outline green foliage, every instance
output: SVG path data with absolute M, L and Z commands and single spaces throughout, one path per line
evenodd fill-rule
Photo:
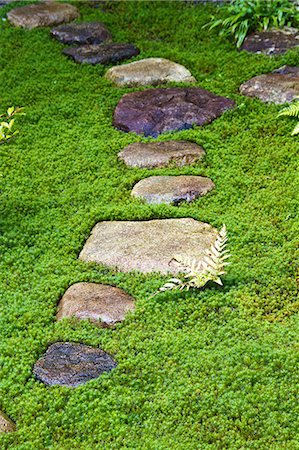
M 17 115 L 23 115 L 22 108 L 16 108 L 12 106 L 8 108 L 6 113 L 0 115 L 0 128 L 0 144 L 6 142 L 12 137 L 18 133 L 18 130 L 13 130 L 15 122 L 15 118 L 13 118 Z
M 299 102 L 298 100 L 293 103 L 286 107 L 285 107 L 279 112 L 278 117 L 284 116 L 291 117 L 297 117 L 295 118 L 299 119 Z M 299 121 L 295 126 L 291 134 L 293 136 L 299 134 Z
M 175 256 L 174 259 L 181 264 L 185 272 L 184 280 L 177 278 L 172 278 L 158 290 L 162 292 L 179 289 L 181 291 L 185 289 L 188 291 L 191 288 L 201 289 L 210 281 L 222 286 L 221 276 L 225 274 L 225 268 L 229 263 L 226 261 L 230 255 L 226 249 L 227 239 L 227 234 L 225 225 L 224 224 L 213 244 L 212 244 L 210 249 L 206 251 L 206 254 L 202 260 L 198 261 L 194 258 L 178 256 Z
M 220 29 L 219 36 L 232 37 L 236 43 L 237 48 L 240 48 L 245 38 L 249 32 L 256 31 L 265 31 L 271 28 L 280 28 L 293 26 L 297 26 L 299 18 L 299 14 L 296 8 L 295 3 L 290 0 L 233 0 L 230 5 L 226 10 L 226 18 L 217 19 L 214 15 L 211 21 L 205 26 L 209 26 L 209 30 L 216 28 Z

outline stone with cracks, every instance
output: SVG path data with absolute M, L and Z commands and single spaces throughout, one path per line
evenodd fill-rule
M 5 433 L 12 432 L 16 430 L 16 427 L 14 423 L 1 411 L 0 412 L 0 433 Z
M 270 73 L 257 76 L 249 80 L 240 86 L 240 90 L 241 94 L 251 97 L 256 97 L 265 102 L 272 102 L 278 104 L 290 102 L 299 95 L 299 67 L 284 66 L 278 69 L 277 69 Z
M 99 263 L 125 272 L 136 270 L 144 273 L 157 272 L 164 274 L 183 272 L 183 267 L 173 260 L 175 255 L 189 256 L 198 260 L 202 259 L 206 252 L 217 237 L 217 230 L 208 224 L 197 221 L 191 218 L 182 218 L 178 219 L 169 219 L 142 221 L 122 221 L 100 222 L 93 228 L 92 232 L 79 256 L 81 260 Z
M 42 3 L 32 4 L 16 8 L 7 13 L 8 21 L 15 26 L 17 26 L 29 29 L 40 27 L 46 27 L 60 24 L 65 22 L 69 22 L 79 17 L 79 10 L 74 6 L 69 4 L 52 2 L 44 2 Z
M 149 168 L 162 167 L 170 165 L 180 167 L 191 164 L 203 158 L 205 152 L 202 147 L 192 142 L 184 141 L 165 141 L 163 142 L 152 142 L 144 143 L 138 142 L 130 144 L 121 151 L 118 156 L 127 166 L 132 167 Z
M 250 52 L 261 54 L 271 55 L 282 54 L 290 49 L 295 47 L 299 45 L 299 31 L 295 28 L 287 28 L 280 30 L 273 30 L 257 32 L 253 33 L 246 37 L 242 46 L 241 49 Z
M 63 296 L 58 307 L 57 320 L 65 318 L 75 317 L 79 319 L 88 319 L 102 326 L 112 326 L 124 320 L 127 313 L 134 310 L 134 299 L 121 289 L 107 285 L 84 282 L 80 282 L 69 287 Z
M 99 377 L 102 373 L 111 371 L 116 365 L 115 361 L 105 352 L 101 349 L 95 348 L 82 344 L 63 342 L 58 342 L 50 346 L 47 350 L 44 356 L 39 359 L 36 363 L 33 370 L 34 374 L 39 380 L 48 385 L 57 385 L 73 387 L 83 384 L 92 379 Z
M 139 181 L 134 187 L 131 193 L 132 196 L 140 198 L 150 204 L 159 204 L 163 203 L 170 204 L 177 204 L 182 201 L 191 202 L 198 197 L 203 196 L 213 189 L 215 186 L 213 182 L 209 178 L 197 176 L 191 176 L 184 175 L 180 176 L 153 176 Z
M 87 23 L 85 22 L 83 23 L 76 23 L 61 25 L 51 30 L 51 35 L 62 43 L 67 44 L 85 45 L 86 44 L 99 44 L 103 42 L 111 39 L 111 34 L 104 24 L 100 22 L 91 22 Z
M 76 47 L 67 48 L 63 50 L 64 54 L 71 57 L 74 61 L 78 63 L 99 64 L 107 64 L 119 62 L 133 57 L 138 55 L 140 51 L 137 47 L 131 44 L 119 43 L 112 43 L 110 44 L 104 44 L 84 45 Z
M 168 82 L 174 82 L 193 83 L 197 81 L 186 68 L 179 64 L 163 58 L 148 58 L 142 60 L 119 66 L 113 67 L 106 72 L 106 77 L 115 84 L 120 87 L 127 86 L 139 86 L 164 84 Z
M 185 88 L 163 88 L 149 89 L 142 91 L 125 94 L 119 102 L 115 110 L 113 120 L 113 125 L 120 130 L 127 132 L 133 132 L 147 136 L 157 137 L 161 133 L 172 131 L 188 129 L 194 125 L 201 126 L 211 122 L 219 116 L 226 110 L 234 107 L 234 102 L 227 98 L 219 96 L 201 88 L 193 87 Z

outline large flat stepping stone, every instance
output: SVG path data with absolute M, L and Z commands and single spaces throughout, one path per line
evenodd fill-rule
M 132 190 L 131 195 L 139 198 L 150 204 L 160 204 L 164 203 L 169 204 L 177 204 L 183 201 L 191 202 L 197 198 L 206 194 L 215 187 L 214 183 L 209 178 L 197 176 L 187 176 L 183 175 L 181 176 L 153 176 L 142 180 L 137 183 Z
M 256 32 L 251 34 L 247 37 L 245 39 L 241 49 L 242 50 L 259 54 L 271 55 L 282 54 L 289 50 L 291 48 L 293 48 L 299 45 L 299 33 L 297 29 L 293 28 L 290 28 L 282 30 L 276 30 Z
M 163 58 L 149 58 L 119 66 L 113 67 L 106 72 L 106 77 L 115 84 L 120 87 L 127 86 L 134 86 L 157 85 L 169 82 L 179 82 L 192 83 L 197 81 L 184 66 Z
M 126 132 L 133 132 L 147 136 L 157 137 L 161 133 L 172 131 L 188 129 L 195 125 L 200 126 L 209 123 L 221 115 L 224 111 L 233 107 L 235 102 L 227 98 L 216 95 L 206 90 L 195 87 L 189 87 L 185 88 L 164 88 L 148 89 L 143 91 L 126 94 L 122 97 L 117 106 L 114 113 L 113 123 L 116 128 Z
M 96 64 L 107 64 L 119 62 L 133 57 L 138 55 L 140 51 L 137 47 L 131 44 L 115 43 L 110 44 L 104 44 L 86 45 L 75 47 L 67 48 L 63 50 L 64 54 L 73 58 L 75 62 L 81 63 Z
M 75 317 L 79 319 L 89 319 L 97 324 L 105 326 L 112 326 L 124 320 L 127 313 L 134 310 L 134 299 L 121 289 L 107 285 L 94 283 L 82 282 L 73 285 L 68 288 L 61 300 L 58 307 L 57 320 L 65 318 Z
M 255 97 L 264 102 L 272 102 L 277 104 L 281 104 L 292 101 L 296 97 L 299 95 L 299 67 L 284 66 L 270 73 L 257 76 L 253 78 L 241 85 L 240 90 L 241 94 L 251 97 Z
M 37 361 L 34 367 L 33 373 L 39 380 L 48 385 L 57 385 L 73 387 L 83 384 L 92 379 L 99 377 L 102 373 L 111 371 L 117 364 L 107 353 L 100 349 L 95 348 L 82 344 L 64 342 L 58 342 L 50 346 L 47 350 L 44 356 Z
M 117 268 L 124 272 L 135 270 L 145 273 L 154 272 L 159 272 L 163 274 L 183 272 L 182 267 L 172 259 L 178 254 L 198 259 L 202 259 L 206 251 L 216 239 L 217 230 L 209 225 L 190 218 L 182 218 L 180 219 L 169 219 L 142 221 L 124 221 L 100 222 L 94 227 L 79 256 L 81 260 L 103 264 L 113 268 Z
M 5 433 L 12 432 L 16 430 L 16 426 L 15 426 L 14 422 L 9 419 L 8 416 L 1 411 L 0 412 L 0 433 Z
M 61 25 L 51 30 L 51 35 L 55 38 L 61 42 L 65 44 L 75 44 L 79 45 L 92 44 L 99 44 L 112 38 L 111 34 L 104 24 L 100 22 L 91 22 L 87 23 L 81 23 Z
M 69 22 L 79 17 L 79 10 L 74 6 L 69 4 L 52 2 L 44 2 L 40 3 L 28 5 L 16 8 L 7 13 L 7 17 L 10 23 L 17 26 L 29 29 L 40 27 L 46 27 L 60 24 L 65 22 Z

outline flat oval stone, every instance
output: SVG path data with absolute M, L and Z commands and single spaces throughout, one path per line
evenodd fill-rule
M 198 197 L 203 196 L 215 187 L 214 183 L 209 178 L 197 176 L 187 176 L 183 175 L 181 176 L 153 176 L 139 181 L 134 187 L 131 193 L 132 196 L 140 198 L 150 204 L 160 204 L 164 203 L 169 204 L 177 204 L 182 201 L 191 202 Z
M 100 325 L 107 326 L 112 326 L 124 320 L 127 313 L 134 310 L 134 299 L 121 289 L 107 285 L 94 283 L 82 282 L 73 285 L 69 287 L 63 296 L 58 306 L 57 319 L 75 317 L 79 319 L 88 319 Z
M 82 344 L 63 342 L 58 342 L 50 346 L 47 350 L 44 356 L 37 361 L 34 367 L 33 373 L 39 380 L 48 385 L 57 385 L 73 387 L 83 384 L 92 379 L 99 377 L 102 373 L 111 371 L 117 365 L 113 359 L 105 352 L 101 349 L 95 348 Z
M 97 223 L 78 257 L 83 261 L 100 263 L 125 272 L 136 270 L 144 273 L 159 272 L 163 274 L 184 272 L 183 267 L 172 259 L 178 254 L 201 260 L 217 237 L 217 230 L 210 225 L 188 218 L 179 219 L 169 219 L 142 221 L 108 221 Z
M 284 66 L 278 69 L 277 69 L 270 73 L 257 76 L 240 85 L 240 90 L 241 94 L 251 97 L 255 97 L 264 102 L 272 102 L 276 104 L 281 104 L 292 101 L 294 99 L 299 95 L 299 67 Z
M 55 38 L 61 42 L 65 44 L 75 44 L 79 45 L 90 44 L 99 44 L 103 42 L 112 39 L 111 34 L 104 24 L 100 22 L 85 22 L 81 23 L 61 25 L 51 30 L 51 36 Z
M 7 13 L 7 17 L 10 23 L 17 26 L 29 29 L 40 27 L 46 27 L 61 24 L 59 23 L 69 22 L 79 17 L 79 10 L 74 6 L 66 3 L 46 2 L 41 2 L 43 3 L 32 4 L 16 8 Z
M 14 423 L 8 417 L 8 416 L 1 411 L 0 412 L 0 433 L 5 433 L 12 432 L 16 430 L 16 427 Z
M 169 82 L 179 82 L 192 83 L 197 81 L 184 66 L 163 58 L 149 58 L 123 65 L 110 68 L 106 73 L 106 77 L 111 81 L 118 86 L 134 86 L 157 85 Z
M 299 31 L 295 28 L 288 28 L 280 30 L 274 30 L 257 32 L 253 33 L 246 37 L 242 46 L 240 50 L 245 50 L 253 53 L 270 55 L 283 54 L 291 48 L 293 48 L 299 45 Z
M 219 116 L 226 110 L 234 107 L 234 102 L 227 98 L 219 96 L 208 91 L 197 87 L 188 87 L 186 88 L 163 88 L 149 89 L 142 91 L 125 94 L 119 102 L 114 112 L 113 125 L 120 130 L 127 132 L 131 131 L 142 135 L 156 137 L 160 134 L 165 132 L 188 129 L 195 125 L 201 126 L 211 122 Z
M 131 58 L 138 55 L 140 51 L 138 48 L 131 44 L 115 43 L 109 44 L 102 44 L 86 45 L 75 47 L 67 48 L 63 50 L 64 54 L 73 58 L 75 62 L 81 63 L 98 64 L 106 64 L 115 63 L 127 59 Z
M 121 151 L 117 156 L 129 167 L 152 168 L 159 167 L 164 167 L 170 165 L 170 164 L 179 167 L 189 165 L 203 158 L 205 152 L 203 148 L 193 142 L 183 141 L 166 141 L 162 142 L 155 142 L 143 143 L 139 142 L 130 144 Z

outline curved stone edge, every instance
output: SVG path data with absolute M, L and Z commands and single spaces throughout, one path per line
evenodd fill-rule
M 0 433 L 7 433 L 16 431 L 16 426 L 14 422 L 4 413 L 1 410 L 0 412 Z

